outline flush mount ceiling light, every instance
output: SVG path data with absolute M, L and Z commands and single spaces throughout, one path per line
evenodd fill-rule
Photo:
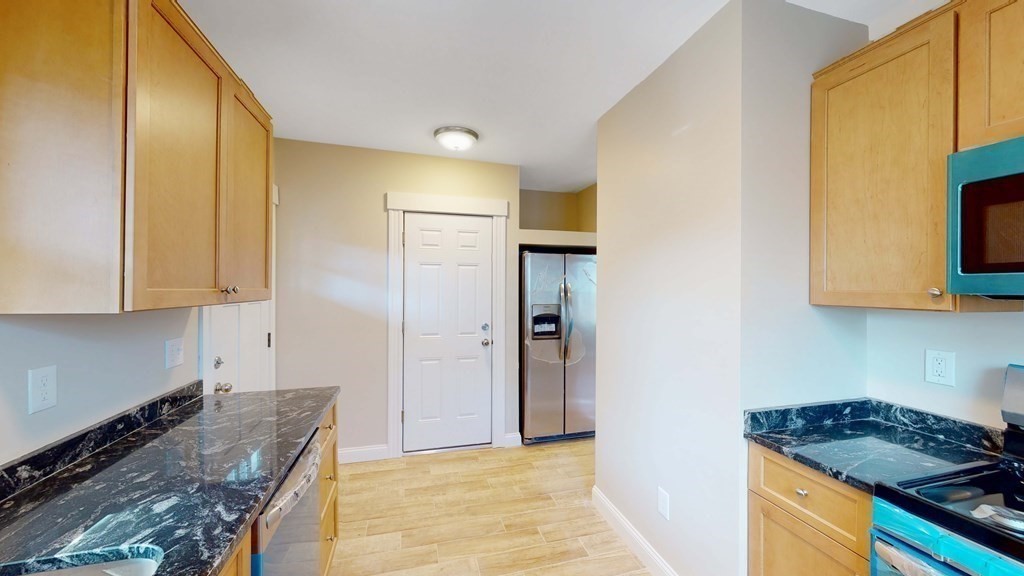
M 434 136 L 438 143 L 447 149 L 454 151 L 462 151 L 467 150 L 472 147 L 479 138 L 478 133 L 468 128 L 456 126 L 445 126 L 435 130 Z

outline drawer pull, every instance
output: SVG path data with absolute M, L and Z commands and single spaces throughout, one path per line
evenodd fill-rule
M 331 542 L 335 542 L 337 538 L 333 535 L 326 537 L 326 541 Z
M 335 474 L 331 474 L 325 477 L 325 479 L 329 481 L 334 481 L 335 479 Z
M 336 426 L 336 425 L 332 423 L 325 427 L 327 428 L 327 429 L 332 431 L 335 430 Z
M 796 489 L 795 491 L 798 496 L 802 497 L 806 497 L 810 494 L 807 490 L 803 489 Z

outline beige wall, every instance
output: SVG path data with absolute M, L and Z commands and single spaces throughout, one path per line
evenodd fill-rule
M 578 212 L 577 195 L 572 193 L 563 193 L 529 190 L 520 190 L 520 225 L 522 229 L 541 230 L 560 230 L 575 231 L 578 227 Z
M 596 232 L 597 220 L 597 186 L 595 184 L 576 193 L 563 193 L 532 190 L 520 190 L 520 224 L 522 229 L 585 232 Z
M 198 312 L 194 308 L 113 315 L 45 316 L 0 316 L 0 464 L 10 461 L 143 402 L 198 379 Z M 27 370 L 56 364 L 58 377 L 57 406 L 31 415 L 27 414 Z M 185 339 L 185 364 L 168 370 L 164 368 L 164 340 L 180 337 Z
M 733 0 L 668 60 L 604 116 L 598 124 L 598 178 L 602 199 L 597 207 L 601 272 L 597 410 L 597 486 L 679 575 L 745 575 L 746 452 L 742 434 L 742 409 L 749 405 L 821 400 L 864 395 L 865 312 L 815 309 L 807 303 L 808 124 L 811 72 L 864 43 L 867 29 L 776 0 Z M 657 487 L 671 494 L 671 521 L 657 514 Z
M 387 439 L 387 219 L 385 194 L 395 192 L 482 197 L 506 200 L 510 203 L 507 304 L 507 327 L 517 327 L 518 303 L 517 299 L 519 206 L 518 167 L 512 166 L 278 139 L 275 143 L 275 170 L 281 201 L 278 211 L 277 327 L 278 331 L 277 383 L 280 388 L 315 386 L 342 386 L 339 404 L 340 443 L 343 449 L 384 445 Z M 509 432 L 518 431 L 518 385 L 517 340 L 511 332 L 504 339 L 507 357 L 506 426 Z
M 577 198 L 577 226 L 576 230 L 583 232 L 597 232 L 597 183 L 580 191 L 576 194 Z
M 601 285 L 598 294 L 598 329 L 596 486 L 680 575 L 739 575 L 741 543 L 738 520 L 746 506 L 738 490 L 742 449 L 738 354 L 740 338 L 740 3 L 728 4 L 652 74 L 598 121 L 598 182 L 601 189 L 598 217 Z M 658 486 L 671 494 L 671 521 L 657 515 Z

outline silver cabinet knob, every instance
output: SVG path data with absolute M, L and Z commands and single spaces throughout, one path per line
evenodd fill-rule
M 933 298 L 940 297 L 943 295 L 943 290 L 941 290 L 941 289 L 934 287 L 927 289 L 927 293 Z
M 221 289 L 222 294 L 223 293 L 230 294 L 232 290 L 232 288 L 231 286 L 227 286 Z
M 240 288 L 236 285 L 235 285 L 231 287 L 231 291 L 233 294 L 237 294 L 240 292 Z
M 215 384 L 214 390 L 215 394 L 223 394 L 230 393 L 234 386 L 230 383 L 221 383 L 219 382 Z
M 215 369 L 219 369 L 224 363 L 222 357 L 218 356 L 217 355 L 214 359 L 213 364 L 213 368 Z
M 806 497 L 810 494 L 807 490 L 803 489 L 796 489 L 795 491 L 798 496 L 802 497 Z
M 490 346 L 491 344 L 491 340 L 485 338 L 485 339 L 482 340 L 481 344 L 485 347 Z

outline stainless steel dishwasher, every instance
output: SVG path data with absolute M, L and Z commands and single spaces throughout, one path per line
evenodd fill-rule
M 258 517 L 253 529 L 252 576 L 319 576 L 320 544 L 320 521 L 318 495 L 319 470 L 321 461 L 321 444 L 315 433 L 269 503 Z

